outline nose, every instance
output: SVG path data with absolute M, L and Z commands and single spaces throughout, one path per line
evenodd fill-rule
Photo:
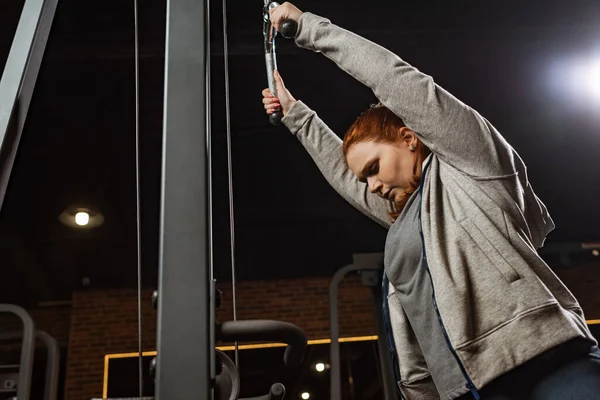
M 371 193 L 375 193 L 380 192 L 382 187 L 382 183 L 374 177 L 367 177 L 367 182 L 369 190 Z

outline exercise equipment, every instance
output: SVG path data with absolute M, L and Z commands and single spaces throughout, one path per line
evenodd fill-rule
M 206 5 L 195 0 L 172 0 L 167 3 L 167 35 L 165 64 L 164 133 L 160 239 L 161 245 L 159 283 L 156 303 L 158 312 L 156 374 L 156 397 L 160 399 L 213 399 L 216 394 L 236 398 L 236 374 L 231 362 L 215 351 L 215 340 L 235 341 L 243 340 L 279 340 L 289 344 L 285 363 L 292 368 L 301 362 L 307 340 L 297 327 L 277 321 L 237 321 L 235 309 L 235 271 L 231 155 L 228 150 L 228 167 L 231 229 L 232 277 L 234 320 L 220 324 L 215 324 L 215 311 L 219 296 L 213 276 L 212 241 L 212 204 L 210 111 L 208 45 L 209 19 Z M 271 3 L 264 2 L 263 7 L 263 33 L 269 33 L 264 39 L 270 56 L 267 72 L 271 81 L 275 62 L 274 41 L 275 33 L 264 17 Z M 225 77 L 228 77 L 227 59 L 225 2 L 223 2 Z M 282 387 L 277 383 L 263 399 L 283 397 Z M 228 87 L 226 82 L 227 142 L 230 151 L 230 135 Z M 181 315 L 193 315 L 195 318 L 180 318 Z M 217 389 L 212 383 L 222 384 Z M 224 385 L 231 385 L 230 391 Z
M 35 324 L 26 310 L 19 306 L 11 304 L 0 304 L 0 313 L 9 313 L 19 318 L 23 326 L 22 330 L 18 332 L 0 332 L 0 341 L 21 340 L 20 363 L 12 365 L 0 365 L 0 399 L 29 400 L 31 395 L 31 382 L 34 363 L 35 343 L 36 338 L 44 342 L 48 352 L 45 373 L 45 379 L 43 400 L 56 400 L 57 395 L 60 355 L 57 341 L 46 332 L 35 329 Z
M 271 94 L 276 95 L 276 87 L 274 75 L 274 71 L 277 70 L 276 49 L 276 40 L 277 32 L 272 25 L 270 19 L 269 11 L 281 4 L 270 0 L 264 0 L 263 13 L 263 32 L 265 59 L 268 85 Z M 293 20 L 287 20 L 282 23 L 280 28 L 282 36 L 287 39 L 291 39 L 295 36 L 297 29 L 297 23 Z M 283 115 L 281 109 L 276 109 L 278 110 L 269 115 L 269 119 L 272 124 L 276 126 L 280 125 Z
M 215 324 L 215 334 L 216 340 L 228 343 L 239 342 L 259 342 L 286 343 L 287 347 L 284 354 L 283 361 L 287 376 L 291 376 L 297 372 L 302 364 L 308 341 L 303 331 L 294 324 L 280 321 L 268 320 L 242 320 L 238 321 L 228 321 Z M 236 363 L 223 351 L 215 350 L 216 356 L 216 377 L 214 387 L 214 400 L 283 400 L 286 392 L 284 384 L 279 382 L 274 383 L 267 394 L 258 397 L 246 398 L 240 398 L 241 382 Z M 157 354 L 150 362 L 150 376 L 155 376 L 157 360 L 161 355 Z M 156 308 L 160 297 L 158 291 L 154 291 L 152 295 L 152 305 Z M 215 294 L 216 306 L 220 308 L 222 293 L 217 290 Z
M 383 391 L 383 400 L 396 400 L 396 387 L 389 350 L 385 340 L 386 334 L 382 310 L 383 299 L 381 287 L 383 270 L 383 253 L 361 253 L 353 255 L 353 263 L 340 268 L 334 275 L 330 283 L 329 290 L 331 344 L 330 349 L 330 362 L 331 366 L 330 381 L 330 400 L 342 400 L 340 351 L 339 336 L 338 297 L 339 284 L 348 273 L 357 272 L 361 273 L 362 283 L 371 289 L 371 294 L 373 301 L 373 309 L 378 332 L 378 352 L 381 375 L 381 383 Z
M 177 400 L 215 399 L 216 393 L 235 397 L 235 370 L 229 360 L 215 350 L 216 339 L 239 340 L 286 340 L 289 344 L 285 362 L 290 367 L 300 364 L 307 340 L 298 328 L 282 322 L 270 321 L 234 321 L 215 324 L 216 290 L 213 275 L 212 244 L 210 90 L 210 53 L 208 1 L 188 0 L 167 0 L 163 142 L 161 197 L 159 274 L 158 294 L 155 300 L 158 311 L 157 333 L 156 384 L 155 398 L 163 400 Z M 0 207 L 5 194 L 54 16 L 58 0 L 26 0 L 0 83 Z M 140 243 L 139 94 L 138 3 L 134 0 L 136 117 L 135 122 L 136 153 L 138 273 L 138 346 L 140 361 L 140 398 L 144 398 L 142 381 L 141 280 Z M 277 3 L 264 1 L 263 6 L 263 31 L 267 26 L 269 34 L 264 40 L 270 54 L 268 74 L 276 68 L 274 39 L 276 34 L 264 18 L 265 11 Z M 35 334 L 29 329 L 23 334 L 24 346 L 22 362 L 32 363 L 31 344 Z M 21 374 L 17 400 L 28 400 L 27 374 Z M 262 399 L 281 399 L 285 392 L 282 385 L 276 383 Z M 288 23 L 281 25 L 285 35 L 292 35 L 295 28 Z M 227 106 L 228 134 L 229 139 L 229 104 Z M 225 4 L 223 0 L 223 16 L 225 23 Z M 30 365 L 20 371 L 31 371 Z M 228 393 L 224 386 L 232 386 Z M 277 115 L 271 122 L 278 123 Z

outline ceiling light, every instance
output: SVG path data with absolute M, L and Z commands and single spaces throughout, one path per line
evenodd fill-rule
M 310 394 L 308 392 L 304 392 L 301 394 L 301 398 L 304 400 L 308 400 L 310 398 Z
M 82 211 L 75 213 L 75 223 L 80 226 L 84 226 L 88 224 L 89 222 L 89 214 L 86 212 Z
M 85 206 L 71 205 L 59 215 L 59 221 L 67 227 L 79 229 L 91 229 L 96 228 L 102 225 L 104 221 L 104 218 L 101 212 L 90 206 Z
M 319 372 L 323 372 L 325 369 L 325 364 L 323 363 L 317 363 L 315 366 L 316 371 Z
M 587 56 L 571 57 L 566 56 L 561 59 L 557 59 L 551 62 L 548 68 L 549 85 L 555 96 L 566 102 L 569 108 L 573 107 L 577 108 L 588 107 L 595 111 L 600 103 L 600 56 L 591 54 Z

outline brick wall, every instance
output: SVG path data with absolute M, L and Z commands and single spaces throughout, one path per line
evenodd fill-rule
M 64 400 L 83 400 L 102 396 L 102 383 L 105 354 L 116 353 L 137 352 L 137 293 L 133 290 L 92 290 L 73 293 L 72 305 L 29 310 L 38 328 L 45 330 L 57 339 L 65 351 L 67 359 Z M 328 278 L 248 282 L 238 282 L 237 287 L 237 305 L 238 319 L 249 319 L 260 318 L 282 320 L 294 323 L 303 328 L 310 339 L 329 338 L 329 319 Z M 346 278 L 340 287 L 340 333 L 342 337 L 375 334 L 369 291 L 356 276 Z M 557 273 L 579 300 L 588 319 L 600 319 L 600 265 L 593 265 L 563 269 L 557 269 Z M 143 351 L 155 350 L 156 330 L 156 313 L 151 306 L 151 291 L 144 291 L 143 296 Z M 232 319 L 232 300 L 230 287 L 223 283 L 218 286 L 224 293 L 223 304 L 217 313 L 217 319 L 223 321 Z M 0 317 L 0 326 L 2 331 L 21 329 L 16 318 Z
M 110 353 L 137 352 L 138 346 L 137 319 L 137 293 L 133 290 L 108 290 L 106 291 L 86 291 L 74 293 L 72 299 L 71 323 L 66 370 L 64 399 L 83 400 L 102 396 L 102 388 L 105 354 Z M 147 291 L 143 293 L 142 308 L 143 351 L 154 349 L 155 339 L 156 320 L 155 313 L 150 304 L 151 293 Z
M 111 290 L 77 292 L 73 296 L 64 400 L 82 400 L 101 396 L 105 354 L 136 352 L 138 348 L 137 325 L 137 299 L 135 291 Z M 305 331 L 309 339 L 329 338 L 329 300 L 328 295 L 329 279 L 316 278 L 312 279 L 237 283 L 236 290 L 237 319 L 269 319 L 282 320 L 296 324 Z M 372 335 L 376 332 L 373 320 L 372 305 L 369 289 L 361 284 L 359 277 L 347 277 L 340 286 L 340 337 Z M 151 291 L 145 291 L 143 297 L 143 351 L 155 350 L 156 330 L 156 313 L 151 305 Z M 232 320 L 232 299 L 230 287 L 224 284 L 218 286 L 223 292 L 223 305 L 217 312 L 217 321 Z
M 89 291 L 74 293 L 73 297 L 65 389 L 65 400 L 78 400 L 100 397 L 102 393 L 103 363 L 105 354 L 116 353 L 137 352 L 137 304 L 135 291 L 111 290 L 105 291 Z M 282 320 L 296 324 L 304 329 L 309 339 L 329 338 L 329 300 L 328 296 L 329 278 L 314 278 L 312 279 L 246 282 L 238 282 L 236 298 L 238 319 L 254 319 L 258 318 Z M 375 335 L 370 293 L 357 276 L 346 277 L 340 286 L 340 337 Z M 600 286 L 600 268 L 586 266 L 567 269 L 559 269 L 557 273 L 579 299 L 588 319 L 600 319 L 600 296 L 597 291 Z M 143 297 L 143 351 L 155 350 L 156 330 L 156 312 L 151 308 L 150 291 L 145 291 Z M 223 303 L 217 314 L 217 321 L 232 320 L 232 299 L 230 287 L 226 284 L 220 284 L 219 288 L 223 291 Z

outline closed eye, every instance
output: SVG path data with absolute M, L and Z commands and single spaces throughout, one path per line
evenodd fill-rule
M 369 171 L 369 176 L 371 176 L 376 175 L 379 171 L 379 161 L 376 161 L 371 167 Z
M 363 169 L 359 178 L 360 183 L 361 182 L 365 184 L 368 177 L 376 175 L 379 171 L 379 161 L 380 160 L 376 159 L 368 162 Z

